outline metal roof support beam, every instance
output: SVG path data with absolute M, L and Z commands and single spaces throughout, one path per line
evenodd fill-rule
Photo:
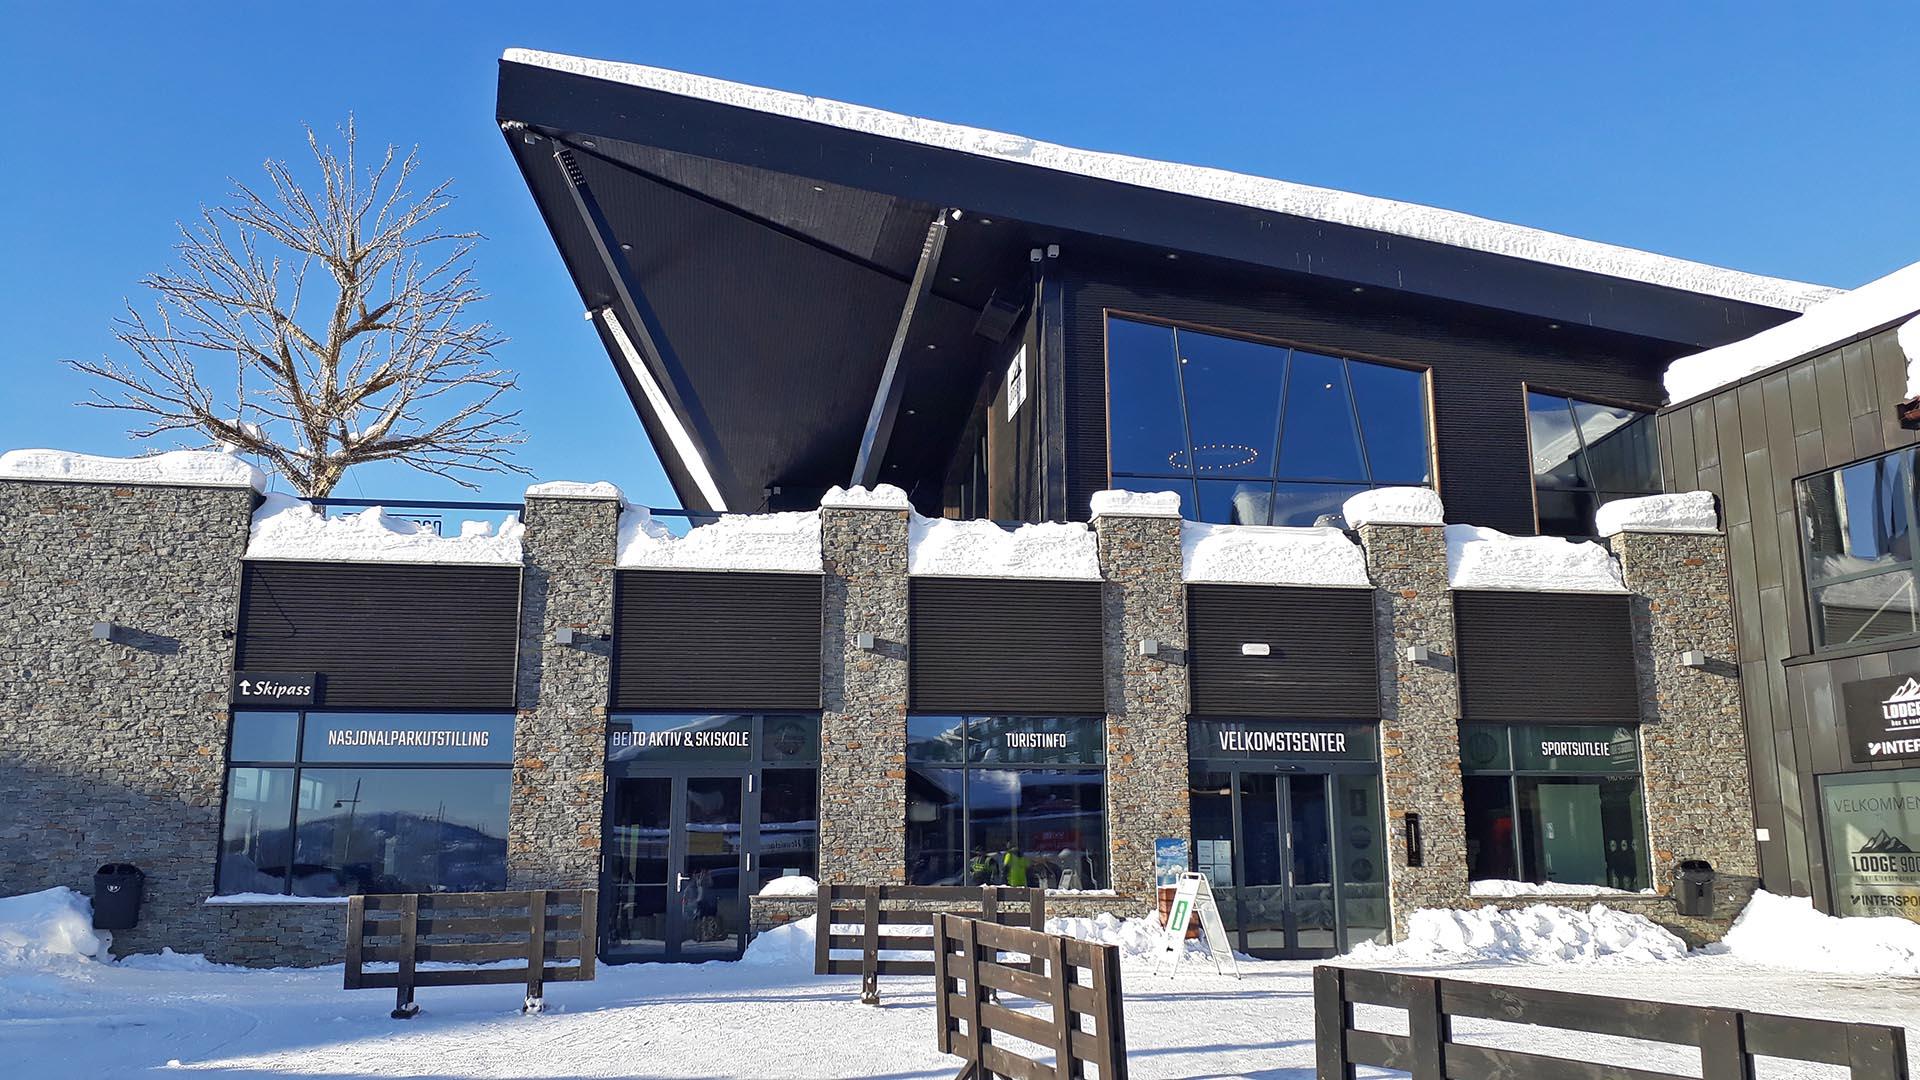
M 878 388 L 865 425 L 851 480 L 852 484 L 871 487 L 880 481 L 880 473 L 896 421 L 904 388 L 900 367 L 918 314 L 929 303 L 946 237 L 949 220 L 957 211 L 942 209 L 930 223 L 889 350 Z
M 639 381 L 662 426 L 674 436 L 669 441 L 698 490 L 693 493 L 706 503 L 705 509 L 723 511 L 727 509 L 723 485 L 728 475 L 713 455 L 720 444 L 703 412 L 692 406 L 693 396 L 658 318 L 641 291 L 608 220 L 569 149 L 561 146 L 553 155 L 566 180 L 568 190 L 614 290 L 614 302 L 600 316 Z

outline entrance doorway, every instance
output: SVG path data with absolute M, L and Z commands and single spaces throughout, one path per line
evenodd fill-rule
M 648 960 L 685 961 L 738 958 L 743 948 L 747 919 L 744 885 L 751 867 L 745 827 L 749 779 L 743 775 L 682 773 L 633 776 L 610 780 L 605 886 L 608 914 L 603 952 L 610 961 Z

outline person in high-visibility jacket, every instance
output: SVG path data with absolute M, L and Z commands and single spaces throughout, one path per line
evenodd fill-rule
M 1028 886 L 1030 860 L 1017 849 L 1009 848 L 1003 855 L 1004 872 L 1003 877 L 1006 885 L 1016 887 L 1024 887 Z

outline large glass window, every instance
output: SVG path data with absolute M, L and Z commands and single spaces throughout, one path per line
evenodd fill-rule
M 1817 645 L 1834 646 L 1920 633 L 1913 562 L 1912 525 L 1915 515 L 1914 450 L 1906 449 L 1801 479 L 1796 486 L 1801 540 Z
M 1600 506 L 1616 500 L 1661 492 L 1654 418 L 1649 412 L 1534 391 L 1527 392 L 1527 413 L 1536 498 L 1538 531 L 1543 535 L 1586 537 L 1594 535 L 1594 512 Z
M 1819 781 L 1833 913 L 1840 915 L 1895 916 L 1920 922 L 1920 767 L 1899 770 L 1820 776 Z
M 506 835 L 514 727 L 513 714 L 485 714 L 237 711 L 233 716 L 217 891 L 222 894 L 257 893 L 325 897 L 370 893 L 490 890 L 505 888 Z
M 1648 888 L 1650 878 L 1645 850 L 1646 833 L 1637 728 L 1603 726 L 1464 724 L 1460 733 L 1470 879 L 1592 886 L 1637 891 Z
M 1102 718 L 1037 716 L 946 716 L 909 717 L 907 842 L 908 878 L 912 884 L 993 884 L 1079 890 L 1107 888 L 1107 852 L 1104 810 L 1104 743 Z
M 1189 518 L 1235 524 L 1312 525 L 1338 516 L 1347 497 L 1373 487 L 1431 483 L 1426 379 L 1420 371 L 1161 325 L 1110 317 L 1108 321 L 1109 415 L 1111 482 L 1117 488 L 1143 491 L 1178 490 Z

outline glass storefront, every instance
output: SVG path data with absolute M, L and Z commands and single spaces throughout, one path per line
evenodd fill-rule
M 793 714 L 648 714 L 615 716 L 609 720 L 606 840 L 603 849 L 603 952 L 613 961 L 734 959 L 742 952 L 747 926 L 747 899 L 769 880 L 783 876 L 814 876 L 817 870 L 819 717 Z
M 1920 768 L 1819 776 L 1832 912 L 1837 915 L 1896 916 L 1920 922 Z
M 1543 535 L 1590 537 L 1594 534 L 1596 508 L 1614 501 L 1660 493 L 1659 458 L 1653 412 L 1529 390 L 1526 397 L 1529 438 L 1534 478 L 1538 531 Z
M 1470 879 L 1585 885 L 1639 891 L 1650 885 L 1637 727 L 1628 726 L 1467 724 L 1461 728 L 1461 751 Z
M 506 837 L 514 730 L 513 714 L 237 711 L 232 719 L 217 891 L 223 895 L 258 893 L 319 897 L 373 893 L 493 890 L 506 885 Z
M 907 878 L 910 884 L 941 885 L 993 884 L 1079 890 L 1108 887 L 1104 791 L 1104 721 L 1101 717 L 923 715 L 908 718 Z
M 1206 874 L 1236 948 L 1257 956 L 1282 957 L 1330 956 L 1369 940 L 1386 940 L 1390 923 L 1376 730 L 1373 725 L 1294 722 L 1196 720 L 1189 727 L 1189 789 L 1194 871 Z

